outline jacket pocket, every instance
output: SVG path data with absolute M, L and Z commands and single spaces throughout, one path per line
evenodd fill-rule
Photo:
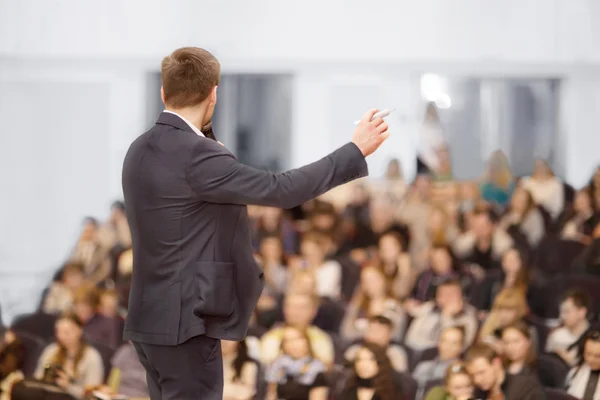
M 195 305 L 193 310 L 194 314 L 200 317 L 206 317 L 204 316 L 223 318 L 229 317 L 233 314 L 234 292 L 234 262 L 228 262 L 208 261 L 206 262 L 199 262 L 194 265 L 197 282 L 197 292 Z

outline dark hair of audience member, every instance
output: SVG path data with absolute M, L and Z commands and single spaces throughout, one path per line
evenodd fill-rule
M 563 297 L 561 303 L 567 300 L 571 300 L 574 305 L 579 309 L 584 308 L 589 312 L 590 298 L 587 293 L 576 289 L 568 290 Z
M 398 244 L 403 251 L 407 251 L 410 241 L 409 233 L 403 229 L 397 226 L 389 228 L 383 232 L 379 235 L 379 241 L 383 237 L 389 236 L 395 239 Z
M 525 364 L 528 368 L 532 369 L 536 369 L 537 360 L 537 356 L 535 346 L 529 326 L 524 321 L 520 320 L 508 325 L 502 329 L 502 334 L 509 329 L 513 329 L 517 331 L 530 341 L 531 345 L 530 346 L 525 360 Z M 503 362 L 504 367 L 507 368 L 511 361 L 505 358 L 504 357 Z
M 580 367 L 584 364 L 585 361 L 584 356 L 586 343 L 589 341 L 600 342 L 600 330 L 594 328 L 590 328 L 575 343 L 568 348 L 568 350 L 572 350 L 573 348 L 577 348 L 577 366 Z
M 67 349 L 59 342 L 57 342 L 58 350 L 53 358 L 52 363 L 59 366 L 64 367 L 65 363 L 67 359 Z M 80 345 L 78 350 L 74 358 L 73 365 L 73 369 L 77 372 L 77 368 L 84 355 L 87 345 L 84 335 L 82 335 Z M 80 318 L 76 314 L 72 312 L 66 312 L 60 316 L 60 317 L 57 321 L 57 323 L 62 320 L 67 320 L 71 322 L 83 330 L 84 325 Z
M 490 222 L 494 224 L 498 222 L 498 216 L 491 208 L 487 207 L 477 207 L 474 211 L 474 216 L 487 216 Z
M 312 345 L 311 347 L 311 342 L 307 331 L 290 325 L 286 325 L 283 329 L 284 334 L 283 335 L 280 346 L 280 350 L 281 354 L 286 354 L 285 351 L 284 347 L 285 343 L 285 330 L 290 329 L 299 332 L 306 341 L 307 345 L 308 354 L 311 359 L 315 359 L 314 355 Z
M 446 252 L 449 256 L 451 261 L 451 270 L 455 272 L 459 272 L 461 268 L 460 267 L 460 263 L 458 259 L 454 254 L 453 250 L 452 249 L 447 243 L 443 242 L 432 243 L 432 252 L 436 250 L 442 250 Z
M 110 208 L 114 210 L 115 209 L 120 211 L 125 212 L 125 203 L 122 201 L 118 200 L 113 202 Z
M 240 379 L 243 367 L 247 362 L 254 362 L 254 360 L 249 356 L 248 352 L 248 348 L 245 340 L 241 340 L 243 341 L 238 342 L 237 350 L 235 359 L 233 360 L 233 364 L 234 374 L 233 379 L 234 381 Z
M 509 251 L 514 251 L 519 258 L 521 266 L 517 274 L 514 284 L 515 287 L 522 287 L 526 290 L 530 282 L 530 269 L 528 266 L 528 255 L 525 249 L 515 246 L 513 246 L 504 253 L 503 258 Z
M 464 359 L 465 363 L 469 363 L 477 359 L 482 358 L 486 360 L 491 363 L 494 359 L 498 358 L 498 355 L 494 349 L 490 346 L 486 344 L 481 342 L 477 342 L 467 350 Z
M 447 287 L 452 286 L 460 288 L 462 291 L 462 284 L 460 280 L 456 278 L 447 278 L 445 279 L 444 279 L 437 285 L 436 290 L 437 290 L 442 287 Z
M 91 224 L 92 226 L 97 227 L 99 226 L 99 222 L 96 218 L 89 216 L 86 217 L 85 216 L 81 224 L 86 225 Z
M 402 389 L 397 382 L 394 381 L 394 371 L 391 363 L 386 353 L 386 349 L 376 344 L 366 342 L 360 347 L 367 349 L 374 355 L 378 368 L 377 374 L 373 379 L 373 387 L 375 390 L 375 395 L 379 397 L 382 400 L 404 400 Z M 355 368 L 353 368 L 352 373 L 346 386 L 347 390 L 357 391 L 358 387 L 358 382 L 359 378 Z

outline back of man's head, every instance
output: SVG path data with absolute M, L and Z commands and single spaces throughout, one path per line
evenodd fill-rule
M 163 59 L 161 67 L 162 84 L 165 104 L 170 107 L 176 109 L 195 106 L 203 102 L 210 94 L 213 88 L 219 84 L 220 76 L 220 65 L 217 59 L 209 52 L 203 49 L 195 47 L 185 47 L 176 50 L 171 54 Z

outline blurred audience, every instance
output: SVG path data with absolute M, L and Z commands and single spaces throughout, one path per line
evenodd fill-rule
M 506 155 L 501 151 L 497 149 L 490 157 L 488 161 L 487 170 L 483 178 L 481 185 L 481 196 L 483 200 L 490 204 L 496 209 L 503 209 L 509 205 L 512 194 L 516 186 L 516 181 L 513 175 Z
M 448 366 L 443 382 L 443 386 L 439 386 L 435 387 L 428 392 L 424 400 L 473 400 L 474 386 L 473 381 L 465 366 L 462 362 L 454 362 Z
M 224 382 L 223 400 L 249 400 L 253 399 L 256 392 L 259 377 L 258 374 L 258 366 L 256 362 L 249 357 L 247 345 L 245 341 L 238 342 L 225 340 L 221 340 L 221 347 L 223 356 Z
M 70 310 L 73 306 L 75 293 L 85 282 L 85 278 L 83 272 L 83 264 L 74 262 L 70 262 L 63 266 L 61 276 L 59 280 L 52 283 L 44 302 L 43 311 L 49 314 L 61 314 Z
M 536 350 L 531 336 L 532 334 L 528 325 L 522 321 L 518 321 L 503 328 L 501 335 L 501 341 L 502 355 L 504 360 L 504 364 L 507 374 L 514 375 L 526 375 L 534 378 L 537 377 L 536 357 Z
M 567 381 L 568 393 L 577 398 L 585 400 L 596 400 L 600 399 L 600 331 L 596 330 L 591 330 L 583 339 L 580 346 L 579 355 L 579 362 L 570 372 Z
M 541 159 L 536 159 L 533 174 L 529 177 L 523 178 L 520 183 L 525 188 L 530 192 L 536 204 L 543 207 L 555 221 L 563 210 L 565 197 L 564 192 L 564 186 L 562 181 L 554 175 L 554 173 L 546 161 Z
M 452 326 L 444 329 L 440 335 L 437 346 L 438 355 L 435 359 L 420 362 L 414 369 L 413 376 L 417 381 L 424 382 L 444 379 L 448 367 L 460 359 L 465 347 L 465 331 L 463 327 L 459 326 Z

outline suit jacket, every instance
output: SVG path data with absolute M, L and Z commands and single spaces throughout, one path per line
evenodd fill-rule
M 122 179 L 127 218 L 131 229 L 133 249 L 133 272 L 128 314 L 123 339 L 149 344 L 176 345 L 201 334 L 218 339 L 241 340 L 245 336 L 250 318 L 264 285 L 264 274 L 253 258 L 246 205 L 250 204 L 286 208 L 292 208 L 339 185 L 368 174 L 367 164 L 361 152 L 353 143 L 348 143 L 321 160 L 301 168 L 278 174 L 262 171 L 239 163 L 235 156 L 218 142 L 198 135 L 178 116 L 162 112 L 155 126 L 132 142 L 125 158 Z

